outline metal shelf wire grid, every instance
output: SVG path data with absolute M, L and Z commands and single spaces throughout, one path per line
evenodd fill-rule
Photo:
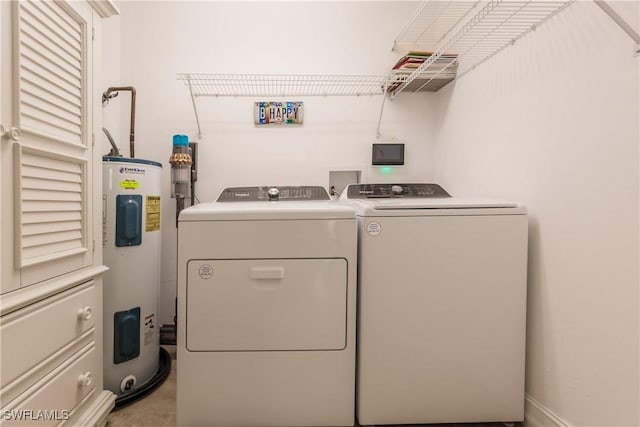
M 346 96 L 381 95 L 385 93 L 385 85 L 389 76 L 383 75 L 286 75 L 264 74 L 230 74 L 178 73 L 178 79 L 184 81 L 192 96 L 268 97 L 315 96 Z
M 454 34 L 443 41 L 429 58 L 398 86 L 391 93 L 395 95 L 410 88 L 414 91 L 429 90 L 428 86 L 437 80 L 440 73 L 445 73 L 454 63 L 458 63 L 457 78 L 461 76 L 497 53 L 507 46 L 512 44 L 521 37 L 538 26 L 572 2 L 572 0 L 566 1 L 546 1 L 530 0 L 524 1 L 492 0 L 487 3 Z M 428 73 L 429 68 L 444 53 L 451 54 L 457 54 L 457 59 L 451 61 L 447 66 L 443 67 L 432 73 Z M 419 85 L 412 82 L 417 79 L 423 83 Z M 428 7 L 424 7 L 422 11 L 428 11 Z M 429 77 L 422 77 L 427 73 Z
M 467 1 L 453 0 L 445 1 L 441 0 L 437 1 L 427 1 L 422 2 L 413 15 L 399 34 L 394 41 L 393 49 L 396 50 L 401 48 L 407 50 L 435 49 L 446 37 L 448 33 L 458 26 L 465 16 L 477 5 L 478 1 Z

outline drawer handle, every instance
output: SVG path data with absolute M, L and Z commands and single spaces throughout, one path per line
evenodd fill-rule
M 80 375 L 78 379 L 78 382 L 80 386 L 88 387 L 92 384 L 93 380 L 91 372 L 88 371 Z
M 78 311 L 78 319 L 87 321 L 91 319 L 92 315 L 92 309 L 90 306 L 86 306 Z
M 256 280 L 279 280 L 284 278 L 284 267 L 251 267 L 249 270 L 249 278 Z

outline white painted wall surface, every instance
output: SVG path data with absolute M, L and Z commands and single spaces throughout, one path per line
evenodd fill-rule
M 639 226 L 639 58 L 633 56 L 634 43 L 592 2 L 577 2 L 508 49 L 438 93 L 438 130 L 436 152 L 436 180 L 455 195 L 491 196 L 517 200 L 527 205 L 530 215 L 527 393 L 570 426 L 639 426 L 639 408 Z M 551 417 L 542 421 L 542 426 L 556 425 Z
M 122 42 L 121 31 L 121 21 L 120 16 L 115 16 L 103 21 L 102 25 L 104 36 L 102 40 L 103 58 L 101 92 L 106 91 L 108 87 L 121 86 L 121 46 Z M 102 107 L 103 125 L 111 134 L 124 156 L 129 156 L 128 135 L 129 127 L 130 93 L 123 93 Z M 102 142 L 102 153 L 107 154 L 111 148 L 106 137 L 101 129 L 96 129 L 98 140 Z
M 175 78 L 178 72 L 301 74 L 385 74 L 403 53 L 391 51 L 393 40 L 416 8 L 415 2 L 130 2 L 117 2 L 122 14 L 105 27 L 105 37 L 120 41 L 106 49 L 106 61 L 120 64 L 108 84 L 133 85 L 137 90 L 136 127 L 136 156 L 161 162 L 164 166 L 162 213 L 162 271 L 160 323 L 169 323 L 173 321 L 175 289 L 176 231 L 174 223 L 175 201 L 170 198 L 170 168 L 168 162 L 173 134 L 184 133 L 196 140 L 196 123 L 187 87 Z M 377 123 L 382 97 L 312 97 L 291 99 L 197 98 L 203 136 L 199 148 L 199 174 L 196 193 L 200 201 L 213 201 L 224 187 L 248 185 L 328 185 L 329 170 L 361 170 L 363 181 L 387 180 L 371 167 L 371 143 L 375 141 Z M 382 122 L 382 138 L 406 143 L 406 166 L 394 170 L 393 179 L 400 181 L 426 181 L 431 177 L 432 142 L 435 125 L 434 94 L 403 94 L 391 102 L 387 101 Z M 305 124 L 299 128 L 256 128 L 253 123 L 253 101 L 305 101 Z M 114 128 L 120 146 L 128 156 L 129 96 L 124 92 L 104 110 L 106 125 Z M 105 154 L 110 148 L 103 137 Z

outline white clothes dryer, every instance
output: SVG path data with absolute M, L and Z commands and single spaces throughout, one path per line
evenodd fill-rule
M 177 425 L 182 426 L 350 426 L 354 424 L 355 392 L 355 350 L 357 226 L 354 209 L 346 204 L 330 200 L 326 190 L 321 187 L 244 187 L 225 189 L 217 202 L 200 204 L 183 210 L 179 216 L 178 235 L 178 316 L 177 357 L 179 364 L 177 383 Z
M 525 322 L 526 304 L 527 216 L 525 208 L 510 202 L 453 198 L 437 184 L 365 184 L 348 186 L 340 198 L 356 207 L 359 225 L 357 399 L 357 416 L 361 425 L 522 421 L 524 417 Z

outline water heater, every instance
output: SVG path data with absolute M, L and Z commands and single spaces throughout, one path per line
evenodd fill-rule
M 103 161 L 103 243 L 104 264 L 110 269 L 104 274 L 104 386 L 120 397 L 135 392 L 151 380 L 159 369 L 159 329 L 157 313 L 161 255 L 160 212 L 161 177 L 161 163 L 133 158 L 114 157 L 104 156 Z

